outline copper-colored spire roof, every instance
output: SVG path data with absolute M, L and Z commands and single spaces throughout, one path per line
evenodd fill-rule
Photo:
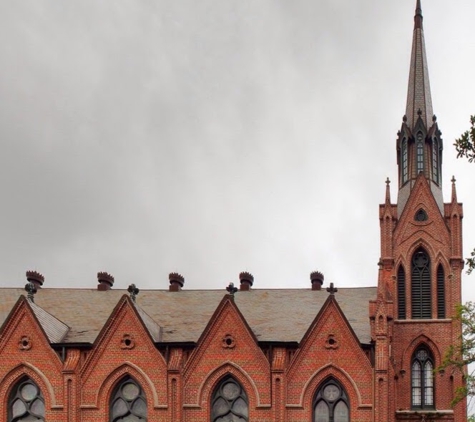
M 423 21 L 421 5 L 421 1 L 417 0 L 414 22 L 414 26 L 412 50 L 410 68 L 406 113 L 408 126 L 413 129 L 420 113 L 422 119 L 427 129 L 432 125 L 432 119 L 433 113 L 429 79 L 424 37 L 422 21 Z

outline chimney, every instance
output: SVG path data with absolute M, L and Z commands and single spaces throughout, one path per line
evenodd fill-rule
M 320 272 L 319 271 L 315 271 L 310 274 L 310 278 L 312 285 L 312 290 L 321 290 L 321 288 L 323 284 L 324 279 L 324 275 Z
M 240 291 L 248 291 L 250 290 L 253 283 L 254 279 L 253 275 L 248 272 L 242 272 L 239 274 L 240 284 Z
M 97 275 L 98 283 L 97 290 L 102 291 L 106 291 L 111 289 L 114 283 L 114 277 L 106 272 L 98 272 Z
M 33 283 L 33 284 L 37 290 L 41 288 L 44 282 L 44 276 L 38 272 L 36 271 L 26 271 L 26 277 L 28 281 L 28 282 Z
M 170 284 L 169 289 L 170 292 L 175 292 L 180 291 L 183 287 L 185 282 L 184 278 L 181 274 L 173 272 L 169 274 L 169 280 Z

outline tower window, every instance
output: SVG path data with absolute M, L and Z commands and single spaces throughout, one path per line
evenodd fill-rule
M 426 212 L 422 209 L 419 209 L 415 215 L 415 221 L 424 222 L 422 221 L 427 221 L 428 217 Z
M 412 406 L 415 409 L 434 408 L 434 383 L 433 370 L 434 366 L 432 357 L 426 348 L 421 348 L 417 349 L 413 356 L 412 362 L 411 373 Z
M 349 422 L 349 402 L 347 394 L 338 382 L 332 378 L 332 379 L 326 381 L 318 390 L 314 400 L 314 415 L 313 422 Z
M 135 382 L 132 378 L 126 376 L 117 387 L 111 401 L 110 408 L 110 422 L 141 421 L 147 421 L 147 405 L 145 396 L 139 384 Z
M 431 287 L 430 264 L 430 260 L 428 255 L 425 250 L 421 248 L 415 252 L 412 258 L 411 290 L 412 318 L 420 318 L 431 319 Z
M 21 380 L 13 390 L 8 405 L 8 422 L 37 421 L 45 421 L 45 406 L 43 397 L 39 388 L 31 379 L 26 378 Z
M 226 377 L 217 387 L 213 395 L 211 413 L 211 422 L 222 422 L 231 421 L 248 422 L 248 399 L 245 391 L 238 382 L 231 377 Z
M 402 144 L 401 156 L 402 160 L 401 159 L 402 165 L 402 183 L 404 184 L 408 179 L 408 152 L 407 141 L 404 137 Z
M 442 266 L 443 265 L 439 265 L 437 271 L 437 318 L 445 318 L 445 283 L 444 270 Z
M 432 147 L 433 149 L 433 155 L 432 159 L 433 169 L 432 174 L 433 172 L 433 179 L 435 183 L 439 184 L 439 151 L 438 142 L 436 138 L 435 140 L 434 138 Z
M 406 286 L 405 279 L 405 272 L 403 266 L 401 265 L 398 270 L 397 275 L 397 283 L 398 305 L 398 319 L 406 319 L 406 295 L 405 290 Z
M 422 134 L 420 131 L 417 136 L 417 172 L 418 174 L 424 171 L 424 143 L 422 138 Z

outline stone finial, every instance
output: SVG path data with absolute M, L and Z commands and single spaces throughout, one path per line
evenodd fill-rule
M 111 289 L 114 283 L 114 278 L 113 276 L 106 272 L 98 272 L 97 275 L 98 283 L 97 290 L 102 291 L 106 291 Z
M 333 295 L 339 290 L 335 287 L 334 288 L 334 283 L 332 283 L 334 282 L 330 283 L 330 287 L 329 287 L 326 289 L 328 293 L 329 292 L 332 296 Z
M 139 288 L 137 288 L 135 284 L 130 284 L 127 290 L 128 290 L 129 293 L 132 301 L 134 302 L 136 301 L 136 297 L 139 292 Z
M 240 290 L 243 291 L 249 291 L 252 285 L 253 285 L 254 279 L 253 275 L 248 272 L 242 272 L 239 274 L 240 284 Z
M 324 276 L 321 272 L 317 271 L 315 271 L 310 274 L 310 278 L 312 286 L 312 290 L 321 290 L 324 280 Z
M 173 272 L 169 274 L 169 284 L 170 282 L 169 290 L 174 292 L 179 291 L 183 288 L 185 280 L 183 276 L 177 272 Z
M 403 122 L 406 123 L 407 121 L 407 117 L 406 113 L 403 117 Z
M 37 290 L 37 289 L 36 285 L 32 282 L 28 282 L 25 286 L 25 290 L 27 293 L 27 298 L 32 302 L 34 302 L 34 295 L 36 294 Z
M 234 286 L 234 283 L 230 282 L 226 289 L 231 296 L 235 296 L 234 295 L 238 290 L 239 289 Z
M 41 288 L 44 282 L 44 276 L 38 272 L 36 271 L 26 271 L 26 277 L 29 283 L 33 283 L 35 286 L 37 290 Z

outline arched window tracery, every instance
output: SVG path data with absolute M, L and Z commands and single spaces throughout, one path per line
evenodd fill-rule
M 314 411 L 313 422 L 350 422 L 350 409 L 348 396 L 342 386 L 335 379 L 330 378 L 319 387 L 315 396 L 313 406 Z
M 145 395 L 140 385 L 135 380 L 130 377 L 123 378 L 115 389 L 110 402 L 110 422 L 134 422 L 147 421 L 147 404 Z
M 45 403 L 40 389 L 30 378 L 23 378 L 14 388 L 10 396 L 8 407 L 8 422 L 45 421 Z
M 232 376 L 227 376 L 220 382 L 213 393 L 211 405 L 211 422 L 249 422 L 249 407 L 247 395 L 245 391 L 239 383 Z
M 417 409 L 430 409 L 434 408 L 434 377 L 433 372 L 434 368 L 434 364 L 432 356 L 426 347 L 422 346 L 417 349 L 412 357 L 411 372 L 411 393 L 412 408 Z

